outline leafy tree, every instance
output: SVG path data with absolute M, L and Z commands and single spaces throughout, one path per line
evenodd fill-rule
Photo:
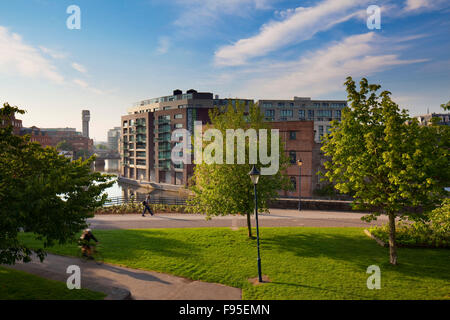
M 110 177 L 99 173 L 91 173 L 90 166 L 93 159 L 71 162 L 63 156 L 59 156 L 55 148 L 43 148 L 37 143 L 32 143 L 29 136 L 16 136 L 12 134 L 12 127 L 0 128 L 0 263 L 13 264 L 17 261 L 28 262 L 33 251 L 43 260 L 45 256 L 44 250 L 34 250 L 30 248 L 20 240 L 19 234 L 21 230 L 33 233 L 48 246 L 55 242 L 64 243 L 73 239 L 76 233 L 87 226 L 86 218 L 91 217 L 95 209 L 102 205 L 107 195 L 101 196 L 103 191 L 114 183 L 109 181 Z M 12 117 L 16 112 L 23 115 L 24 111 L 5 103 L 0 110 L 0 117 Z
M 405 110 L 400 111 L 398 105 L 391 100 L 389 91 L 384 91 L 377 95 L 380 85 L 370 84 L 363 78 L 360 82 L 360 88 L 358 92 L 354 81 L 349 76 L 346 83 L 350 107 L 343 110 L 341 123 L 334 122 L 330 134 L 325 137 L 322 149 L 331 160 L 325 163 L 325 168 L 329 171 L 325 173 L 327 179 L 335 184 L 335 188 L 343 193 L 354 192 L 354 207 L 372 212 L 364 218 L 369 222 L 383 213 L 389 217 L 390 264 L 397 264 L 395 233 L 395 218 L 428 219 L 424 213 L 437 207 L 447 193 L 444 189 L 449 183 L 449 155 L 450 139 L 448 127 L 435 125 L 427 126 L 419 126 L 417 120 L 410 119 Z
M 196 164 L 190 187 L 194 193 L 194 197 L 190 201 L 192 211 L 205 213 L 207 217 L 232 214 L 247 215 L 248 236 L 252 237 L 250 216 L 254 210 L 254 192 L 249 173 L 253 165 L 249 164 L 249 139 L 245 138 L 245 164 L 237 164 L 237 145 L 233 142 L 235 159 L 234 164 L 227 164 L 224 158 L 224 164 L 209 164 L 205 162 Z M 257 105 L 250 104 L 247 115 L 244 103 L 238 103 L 235 108 L 230 102 L 225 111 L 221 112 L 217 109 L 211 110 L 210 115 L 211 123 L 210 127 L 219 130 L 223 136 L 223 154 L 225 158 L 227 148 L 226 139 L 226 129 L 241 129 L 246 130 L 252 128 L 258 132 L 259 129 L 268 129 L 268 145 L 267 150 L 271 150 L 270 127 L 263 119 L 260 109 Z M 268 212 L 268 201 L 278 197 L 278 190 L 291 188 L 291 184 L 286 176 L 282 174 L 288 164 L 288 159 L 283 150 L 283 146 L 280 141 L 279 157 L 280 169 L 275 175 L 262 175 L 257 186 L 258 198 L 258 209 L 262 212 Z M 262 168 L 261 164 L 258 159 L 257 167 Z
M 441 108 L 443 108 L 443 110 L 448 111 L 450 110 L 450 101 L 448 102 L 446 103 L 448 104 L 441 104 Z

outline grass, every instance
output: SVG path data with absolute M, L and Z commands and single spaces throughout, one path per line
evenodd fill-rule
M 192 279 L 225 284 L 243 289 L 243 299 L 450 299 L 450 251 L 446 249 L 421 249 L 399 248 L 399 266 L 391 266 L 388 262 L 388 249 L 380 247 L 376 242 L 366 236 L 361 228 L 264 228 L 260 229 L 262 266 L 263 274 L 268 276 L 272 282 L 254 286 L 247 279 L 257 277 L 256 240 L 249 239 L 246 235 L 246 228 L 235 231 L 225 228 L 126 230 L 95 230 L 95 234 L 102 244 L 105 262 L 139 269 L 159 271 Z M 366 271 L 369 265 L 378 265 L 381 269 L 381 290 L 367 290 L 366 280 L 370 276 Z M 78 249 L 75 245 L 50 247 L 49 252 L 65 255 L 75 255 Z M 36 247 L 40 244 L 33 239 L 33 235 L 26 234 L 26 241 Z
M 105 294 L 85 289 L 75 290 L 69 290 L 66 285 L 67 284 L 58 281 L 50 280 L 20 271 L 2 267 L 0 267 L 0 300 L 98 300 L 103 299 L 107 296 Z

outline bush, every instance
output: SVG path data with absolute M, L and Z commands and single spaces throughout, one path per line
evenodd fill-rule
M 396 226 L 396 239 L 399 246 L 421 246 L 446 248 L 450 247 L 450 199 L 445 199 L 441 206 L 427 214 L 429 221 L 419 221 L 412 223 L 399 222 Z M 381 227 L 374 227 L 369 229 L 374 236 L 388 243 L 389 235 L 389 225 L 385 225 Z
M 107 207 L 103 207 L 96 210 L 94 214 L 127 214 L 140 213 L 143 211 L 143 207 L 142 203 L 138 202 L 134 202 L 132 203 L 128 203 L 120 205 L 115 205 Z M 182 205 L 175 205 L 155 204 L 151 204 L 150 207 L 154 213 L 174 213 L 172 212 L 181 213 L 187 213 L 186 206 Z

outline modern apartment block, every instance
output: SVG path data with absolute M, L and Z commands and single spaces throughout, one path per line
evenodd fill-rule
M 122 128 L 120 127 L 115 127 L 112 129 L 108 130 L 107 136 L 108 142 L 107 140 L 108 148 L 113 151 L 117 151 L 118 149 L 119 142 L 121 135 Z
M 177 142 L 171 141 L 173 130 L 185 128 L 193 135 L 194 121 L 200 121 L 205 125 L 209 120 L 208 111 L 214 106 L 213 93 L 201 92 L 192 89 L 184 93 L 180 90 L 175 90 L 172 95 L 141 101 L 133 105 L 128 111 L 128 115 L 122 117 L 122 134 L 120 146 L 121 160 L 121 174 L 123 178 L 175 185 L 187 185 L 189 179 L 193 172 L 193 164 L 174 164 L 171 160 L 171 151 Z
M 301 97 L 294 97 L 294 100 L 259 100 L 258 103 L 267 121 L 274 121 L 278 122 L 285 121 L 314 121 L 314 139 L 316 143 L 320 143 L 321 139 L 331 127 L 330 121 L 335 120 L 340 121 L 342 109 L 347 106 L 347 102 L 344 100 L 311 100 L 311 98 Z

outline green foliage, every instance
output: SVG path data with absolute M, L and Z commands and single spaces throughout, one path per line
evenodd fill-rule
M 63 156 L 59 156 L 55 148 L 43 148 L 37 143 L 31 143 L 28 136 L 16 136 L 12 134 L 12 127 L 0 128 L 0 263 L 11 264 L 18 260 L 29 261 L 32 251 L 18 240 L 18 233 L 22 230 L 33 232 L 39 236 L 46 245 L 50 245 L 55 241 L 62 243 L 71 240 L 78 231 L 86 226 L 86 218 L 90 217 L 92 212 L 104 203 L 106 196 L 101 196 L 104 190 L 114 183 L 109 181 L 110 176 L 90 172 L 90 168 L 93 158 L 83 161 L 79 160 L 72 162 Z M 0 117 L 11 117 L 16 113 L 23 113 L 23 111 L 6 103 L 0 110 Z M 37 254 L 42 260 L 45 255 L 44 250 L 38 250 Z
M 346 82 L 350 108 L 345 108 L 342 113 L 342 122 L 338 123 L 334 122 L 330 134 L 326 136 L 322 149 L 331 160 L 325 163 L 326 172 L 325 176 L 342 193 L 354 192 L 354 208 L 362 210 L 367 210 L 372 213 L 365 218 L 369 221 L 374 219 L 382 213 L 390 216 L 390 224 L 394 225 L 394 217 L 399 214 L 403 218 L 417 219 L 424 218 L 423 213 L 434 209 L 447 194 L 444 188 L 449 184 L 450 178 L 449 162 L 450 134 L 449 128 L 445 126 L 419 126 L 417 119 L 411 120 L 405 110 L 400 111 L 398 105 L 391 100 L 389 91 L 377 92 L 381 86 L 368 83 L 367 79 L 361 79 L 359 92 L 350 76 Z M 391 229 L 391 260 L 395 265 L 395 229 Z
M 143 207 L 141 203 L 136 202 L 130 203 L 132 202 L 124 204 L 98 208 L 95 212 L 95 214 L 129 214 L 140 213 L 143 211 Z M 180 205 L 155 204 L 151 204 L 150 207 L 154 213 L 187 213 L 188 211 L 185 205 Z
M 422 220 L 411 223 L 399 222 L 396 227 L 396 239 L 399 244 L 405 246 L 416 246 L 439 247 L 450 247 L 450 199 L 445 199 L 443 205 L 432 211 L 427 215 L 430 220 L 426 221 Z M 381 227 L 374 227 L 370 229 L 370 233 L 384 241 L 388 241 L 389 231 L 389 227 L 386 225 Z
M 222 215 L 235 214 L 247 215 L 247 221 L 249 228 L 249 236 L 251 236 L 250 227 L 250 215 L 254 210 L 254 188 L 248 173 L 249 173 L 253 165 L 249 164 L 249 139 L 245 138 L 245 159 L 244 164 L 237 164 L 237 148 L 236 143 L 232 144 L 235 149 L 234 156 L 234 164 L 208 164 L 204 162 L 195 166 L 194 173 L 192 178 L 191 189 L 195 194 L 189 202 L 191 211 L 205 213 L 207 217 Z M 220 131 L 223 136 L 223 152 L 224 158 L 227 151 L 226 129 L 241 129 L 246 130 L 251 128 L 256 130 L 263 129 L 268 129 L 268 145 L 267 150 L 271 150 L 271 142 L 270 127 L 264 120 L 258 105 L 249 104 L 247 115 L 243 102 L 234 106 L 230 103 L 225 111 L 219 112 L 218 108 L 210 112 L 211 127 Z M 267 175 L 261 176 L 257 187 L 258 197 L 258 207 L 261 212 L 267 212 L 269 201 L 278 197 L 278 190 L 292 188 L 289 179 L 282 173 L 288 165 L 288 159 L 284 153 L 283 146 L 280 140 L 279 161 L 281 169 L 274 175 Z M 261 168 L 261 162 L 256 167 Z
M 446 103 L 448 104 L 441 104 L 441 108 L 443 108 L 443 110 L 448 111 L 450 110 L 450 101 L 448 102 Z

